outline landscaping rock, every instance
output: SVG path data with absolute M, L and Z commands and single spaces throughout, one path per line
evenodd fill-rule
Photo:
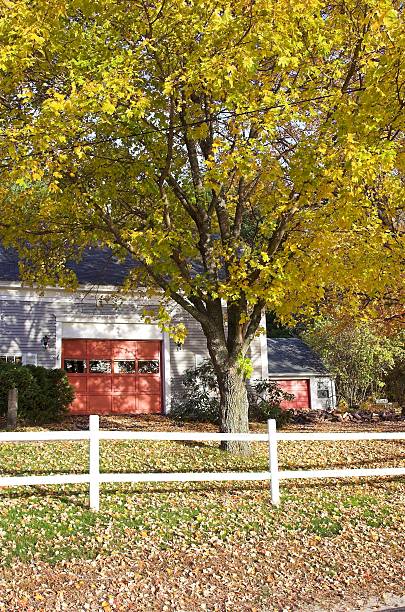
M 315 410 L 305 411 L 295 410 L 292 415 L 291 422 L 295 424 L 302 425 L 331 422 L 341 422 L 367 423 L 385 421 L 405 421 L 405 415 L 397 414 L 393 411 L 371 412 L 364 410 L 358 410 L 354 412 L 345 412 L 321 410 Z

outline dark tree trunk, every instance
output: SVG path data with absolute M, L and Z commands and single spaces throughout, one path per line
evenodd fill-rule
M 228 433 L 246 433 L 249 431 L 248 412 L 248 401 L 246 384 L 243 375 L 236 366 L 226 368 L 221 372 L 217 371 L 217 375 L 221 404 L 220 427 L 221 432 Z M 233 441 L 226 441 L 221 444 L 222 449 L 232 452 L 246 454 L 249 452 L 249 444 L 245 442 Z
M 245 357 L 250 343 L 253 339 L 260 322 L 261 309 L 258 310 L 247 331 L 243 332 L 243 328 L 240 323 L 241 312 L 228 309 L 228 315 L 227 334 L 225 333 L 222 306 L 219 301 L 218 308 L 220 316 L 215 317 L 213 312 L 211 325 L 201 325 L 207 340 L 207 346 L 217 379 L 220 396 L 220 431 L 224 433 L 249 433 L 248 411 L 249 405 L 245 375 L 241 366 Z M 221 444 L 221 448 L 230 452 L 246 454 L 251 450 L 248 442 L 238 441 L 226 441 Z M 241 365 L 237 363 L 241 361 Z
M 17 388 L 11 388 L 8 393 L 8 404 L 7 417 L 6 430 L 15 430 L 17 423 L 18 399 L 18 392 Z

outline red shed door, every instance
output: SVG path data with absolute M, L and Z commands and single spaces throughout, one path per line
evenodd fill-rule
M 162 413 L 161 343 L 157 341 L 103 340 L 91 340 L 63 339 L 62 344 L 62 366 L 67 373 L 69 381 L 75 387 L 76 397 L 71 406 L 71 412 L 77 414 L 135 414 Z
M 287 409 L 310 409 L 310 404 L 309 379 L 297 379 L 295 380 L 277 380 L 275 381 L 282 390 L 286 392 L 294 395 L 294 399 L 289 401 L 284 401 L 281 403 L 281 407 Z

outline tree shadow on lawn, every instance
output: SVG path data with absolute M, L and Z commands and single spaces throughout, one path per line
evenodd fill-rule
M 235 486 L 235 483 L 218 483 L 216 487 L 211 483 L 197 483 L 201 486 L 178 487 L 178 483 L 173 483 L 174 487 L 152 487 L 149 485 L 148 489 L 144 491 L 134 491 L 133 486 L 138 486 L 143 483 L 125 483 L 125 489 L 120 489 L 119 493 L 136 493 L 140 495 L 157 494 L 184 493 L 188 492 L 195 493 L 215 492 L 237 494 L 241 492 L 252 491 L 264 491 L 270 494 L 269 485 L 269 481 L 265 480 L 257 483 L 247 482 L 240 486 Z M 341 487 L 349 487 L 359 484 L 360 479 L 362 480 L 366 477 L 347 477 L 349 478 L 329 479 L 320 479 L 284 480 L 281 481 L 281 485 L 282 491 L 290 488 L 301 489 L 309 488 L 314 489 L 326 488 L 331 489 L 337 489 Z M 384 482 L 405 482 L 405 476 L 391 476 L 389 477 L 384 477 Z M 381 477 L 367 477 L 367 483 L 373 485 L 381 484 Z M 103 487 L 102 492 L 109 494 L 117 493 L 116 488 L 111 485 L 107 487 Z M 325 483 L 325 480 L 330 482 Z
M 209 442 L 207 441 L 202 441 L 182 440 L 178 440 L 174 441 L 176 445 L 188 447 L 197 447 L 207 449 L 220 449 L 220 442 L 214 440 Z M 214 446 L 213 441 L 215 444 Z

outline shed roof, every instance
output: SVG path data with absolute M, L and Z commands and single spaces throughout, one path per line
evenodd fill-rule
M 297 338 L 267 338 L 268 367 L 268 373 L 276 376 L 283 375 L 290 376 L 295 374 L 301 376 L 306 374 L 311 375 L 329 375 L 328 371 L 322 362 L 321 358 L 306 344 L 301 340 Z
M 136 267 L 137 263 L 128 256 L 124 261 L 119 261 L 108 248 L 88 247 L 84 252 L 80 262 L 68 262 L 68 268 L 74 271 L 80 284 L 90 284 L 106 286 L 118 286 L 122 284 L 131 269 Z M 15 249 L 9 248 L 6 249 L 0 242 L 0 281 L 19 281 L 20 277 L 18 263 L 18 255 Z

